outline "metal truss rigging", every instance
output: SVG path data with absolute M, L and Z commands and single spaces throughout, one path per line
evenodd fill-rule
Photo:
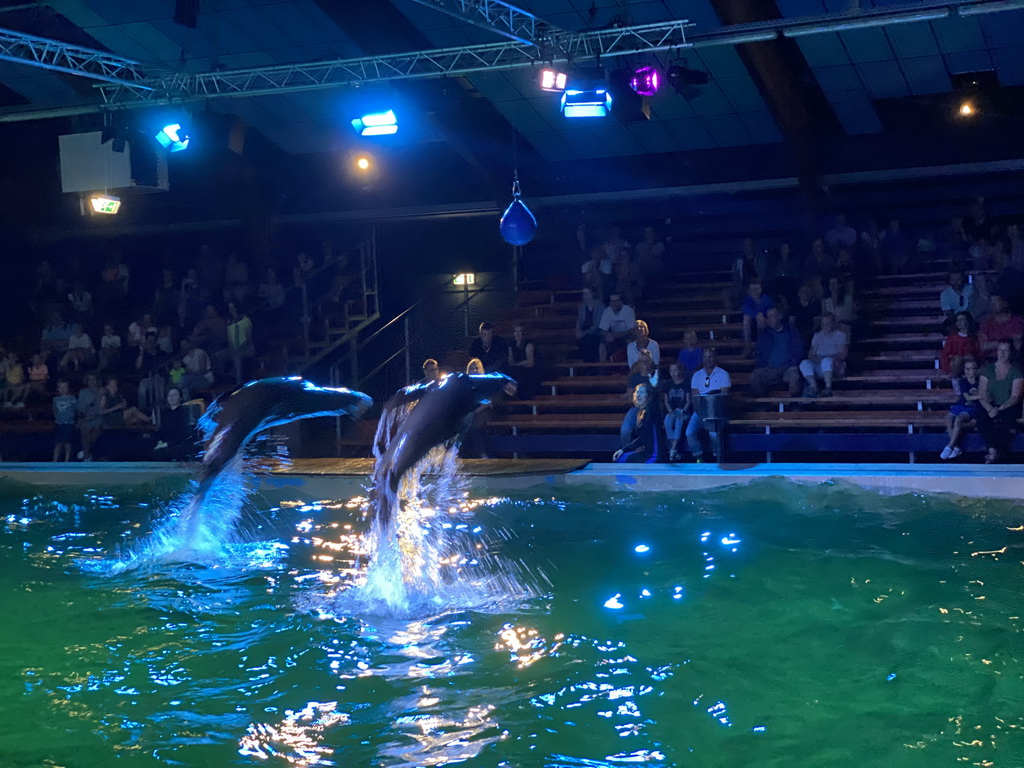
M 524 44 L 536 44 L 545 23 L 529 12 L 499 0 L 412 0 L 419 4 L 439 11 L 453 17 Z
M 139 62 L 116 55 L 5 29 L 0 29 L 0 59 L 67 73 L 120 85 L 130 86 L 141 91 L 148 89 L 144 82 L 147 76 Z
M 254 96 L 393 80 L 440 77 L 530 66 L 540 63 L 614 57 L 682 48 L 740 44 L 783 37 L 794 37 L 1024 9 L 1024 0 L 933 0 L 820 16 L 780 19 L 725 27 L 699 34 L 687 34 L 691 24 L 682 20 L 573 33 L 535 24 L 533 39 L 526 43 L 516 39 L 489 44 L 299 64 L 192 74 L 167 72 L 113 55 L 0 29 L 0 58 L 98 79 L 102 102 L 74 107 L 1 111 L 0 122 L 40 119 L 116 109 L 132 109 L 154 104 L 183 103 L 234 96 Z M 479 8 L 486 0 L 421 0 L 431 6 Z
M 98 86 L 108 107 L 135 105 L 141 102 L 181 102 L 214 97 L 249 96 L 385 81 L 459 75 L 529 66 L 543 62 L 601 57 L 605 58 L 677 48 L 686 45 L 686 30 L 691 23 L 676 21 L 577 33 L 555 32 L 544 37 L 541 45 L 519 43 L 515 41 L 302 64 L 194 74 L 177 74 L 146 80 L 144 90 L 128 84 Z

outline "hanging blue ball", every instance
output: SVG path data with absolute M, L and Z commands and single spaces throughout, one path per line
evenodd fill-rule
M 527 244 L 534 238 L 537 228 L 537 222 L 533 214 L 517 196 L 504 212 L 500 221 L 500 235 L 508 243 L 515 246 L 521 246 Z

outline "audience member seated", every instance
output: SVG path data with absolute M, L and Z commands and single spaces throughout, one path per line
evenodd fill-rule
M 224 279 L 223 297 L 225 302 L 233 301 L 239 304 L 244 304 L 250 293 L 249 282 L 249 269 L 247 264 L 238 258 L 237 254 L 231 252 L 227 258 Z
M 757 342 L 755 367 L 748 382 L 753 397 L 764 397 L 782 383 L 787 384 L 790 398 L 798 395 L 801 376 L 798 367 L 803 357 L 803 345 L 798 331 L 783 321 L 777 308 L 772 307 L 768 312 L 765 330 L 760 335 Z
M 109 429 L 118 427 L 152 423 L 150 417 L 134 406 L 129 406 L 126 399 L 119 391 L 118 379 L 112 377 L 107 380 L 106 386 L 100 398 L 100 404 L 99 413 L 102 418 L 101 429 Z
M 660 461 L 663 448 L 663 442 L 660 436 L 659 414 L 654 404 L 654 396 L 649 385 L 641 383 L 637 385 L 633 392 L 633 408 L 636 414 L 630 437 L 623 447 L 615 452 L 612 457 L 614 462 L 629 463 L 652 463 Z
M 57 393 L 52 402 L 55 425 L 54 448 L 52 462 L 62 461 L 69 462 L 71 458 L 71 446 L 76 418 L 77 404 L 77 397 L 70 394 L 69 383 L 65 378 L 58 382 Z
M 47 355 L 55 355 L 58 360 L 67 349 L 69 340 L 73 332 L 73 326 L 65 321 L 63 316 L 60 312 L 56 311 L 51 314 L 49 323 L 43 329 L 40 339 L 40 349 Z
M 595 294 L 595 290 L 590 287 L 585 287 L 582 292 L 582 300 L 578 307 L 577 318 L 575 330 L 577 340 L 580 359 L 585 362 L 598 362 L 600 358 L 600 348 L 603 335 L 600 325 L 605 307 Z
M 871 218 L 866 228 L 861 232 L 860 243 L 862 262 L 869 267 L 872 273 L 879 276 L 885 272 L 881 247 L 881 239 L 882 233 L 879 227 L 877 219 Z
M 122 339 L 115 331 L 113 325 L 105 323 L 99 353 L 99 363 L 98 370 L 102 371 L 119 368 L 120 363 L 120 359 L 122 351 Z
M 662 275 L 664 271 L 664 259 L 665 245 L 657 236 L 653 227 L 647 226 L 644 230 L 644 238 L 635 246 L 635 254 L 634 265 L 636 269 L 639 281 L 639 287 L 643 289 L 655 283 Z
M 1011 362 L 1012 351 L 1011 342 L 999 341 L 996 348 L 996 361 L 986 366 L 980 376 L 979 400 L 984 410 L 978 421 L 978 427 L 987 447 L 985 463 L 990 464 L 1003 459 L 1009 451 L 1016 428 L 1016 420 L 1020 410 L 1021 395 L 1024 383 L 1020 369 Z
M 72 369 L 77 373 L 81 371 L 84 366 L 89 367 L 96 358 L 96 351 L 91 338 L 83 329 L 81 324 L 76 323 L 73 327 L 73 332 L 68 341 L 68 349 L 59 362 L 59 370 L 64 371 Z
M 9 352 L 6 364 L 6 385 L 0 397 L 0 403 L 4 407 L 21 408 L 25 406 L 24 401 L 30 391 L 30 385 L 26 380 L 25 369 L 17 355 Z
M 631 306 L 635 303 L 636 295 L 634 289 L 634 273 L 629 246 L 625 245 L 618 250 L 614 263 L 615 292 L 621 294 L 626 304 Z
M 186 461 L 195 458 L 197 451 L 197 439 L 191 412 L 188 408 L 183 406 L 182 391 L 177 387 L 170 387 L 166 394 L 166 407 L 160 411 L 160 423 L 155 435 L 157 441 L 153 451 L 153 459 L 159 461 Z
M 477 358 L 482 362 L 485 373 L 506 373 L 510 364 L 511 351 L 509 342 L 504 338 L 495 334 L 496 326 L 489 322 L 482 322 L 478 329 L 479 335 L 470 345 L 469 353 L 473 358 Z
M 887 229 L 880 234 L 879 247 L 884 268 L 888 274 L 902 274 L 907 270 L 912 254 L 913 244 L 912 239 L 901 229 L 901 222 L 897 219 L 892 219 Z
M 642 350 L 639 355 L 636 363 L 631 367 L 626 389 L 624 396 L 627 400 L 631 400 L 637 386 L 643 384 L 649 385 L 652 391 L 657 391 L 659 384 L 659 378 L 658 371 L 648 350 Z M 619 431 L 622 444 L 626 444 L 631 438 L 630 436 L 635 425 L 636 409 L 631 407 L 627 412 Z
M 800 334 L 805 346 L 809 344 L 814 333 L 817 322 L 822 313 L 822 303 L 815 294 L 814 288 L 811 283 L 803 283 L 798 290 L 796 300 L 790 308 L 790 318 L 791 322 Z
M 226 330 L 228 345 L 226 353 L 230 358 L 232 366 L 235 382 L 240 385 L 244 383 L 243 361 L 255 355 L 255 348 L 253 338 L 253 325 L 251 319 L 242 310 L 239 303 L 232 299 L 227 305 L 229 317 Z
M 827 231 L 824 238 L 830 250 L 835 253 L 844 248 L 848 249 L 853 247 L 857 241 L 857 233 L 855 229 L 848 224 L 844 214 L 837 214 L 835 225 Z
M 991 297 L 989 314 L 982 320 L 979 333 L 979 340 L 983 356 L 991 359 L 995 354 L 997 345 L 1004 340 L 1010 343 L 1015 354 L 1019 354 L 1024 343 L 1024 321 L 1021 317 L 1011 314 L 1007 300 L 1004 296 L 997 294 Z
M 599 351 L 600 362 L 605 362 L 611 359 L 623 359 L 617 355 L 624 351 L 629 342 L 635 327 L 636 321 L 634 310 L 629 306 L 624 304 L 621 294 L 613 293 L 609 300 L 609 306 L 605 308 L 599 326 L 604 335 Z
M 834 316 L 827 313 L 821 316 L 821 329 L 813 336 L 808 355 L 800 364 L 800 372 L 806 382 L 804 397 L 818 397 L 817 378 L 823 379 L 824 389 L 819 393 L 824 397 L 831 397 L 834 378 L 844 376 L 846 359 L 848 352 L 848 336 L 842 331 L 837 329 Z
M 541 371 L 535 343 L 525 337 L 525 330 L 522 323 L 515 323 L 513 327 L 513 339 L 510 349 L 510 361 L 509 374 L 517 381 L 519 397 L 523 399 L 531 399 L 536 396 L 539 391 L 541 379 Z
M 634 326 L 634 340 L 629 343 L 626 349 L 627 363 L 631 369 L 639 357 L 640 352 L 647 350 L 651 355 L 653 362 L 656 367 L 660 365 L 660 348 L 657 342 L 650 338 L 649 328 L 646 322 L 642 320 L 637 320 Z
M 172 269 L 163 267 L 161 282 L 154 294 L 153 307 L 157 321 L 162 324 L 169 324 L 180 323 L 178 312 L 180 299 L 180 289 Z
M 771 295 L 782 295 L 792 301 L 796 294 L 797 288 L 801 281 L 801 266 L 792 254 L 790 243 L 783 242 L 779 247 L 778 255 L 773 267 L 771 268 L 768 282 L 763 286 Z
M 812 241 L 811 252 L 804 261 L 802 273 L 802 282 L 811 282 L 818 297 L 822 297 L 824 288 L 832 277 L 836 275 L 836 261 L 828 252 L 822 239 L 818 238 Z
M 944 341 L 940 356 L 940 365 L 942 370 L 950 375 L 955 380 L 960 376 L 966 359 L 981 360 L 981 348 L 970 313 L 965 311 L 958 311 L 955 316 L 954 327 Z
M 953 392 L 958 396 L 958 402 L 951 406 L 946 418 L 946 425 L 949 441 L 940 454 L 940 458 L 944 460 L 958 458 L 962 453 L 960 442 L 966 433 L 977 425 L 977 420 L 985 414 L 981 403 L 979 365 L 974 358 L 969 357 L 964 360 L 962 375 L 953 378 L 952 383 Z
M 492 412 L 492 406 L 490 402 L 485 402 L 474 411 L 469 427 L 465 431 L 459 451 L 460 458 L 489 458 L 486 454 L 485 435 L 487 426 L 490 421 Z M 467 364 L 466 373 L 472 375 L 482 374 L 486 373 L 483 361 L 478 358 L 472 358 Z
M 704 452 L 700 434 L 702 430 L 708 433 L 711 443 L 712 453 L 717 461 L 721 455 L 721 441 L 717 431 L 712 431 L 712 424 L 704 422 L 697 409 L 697 397 L 717 395 L 728 395 L 731 387 L 731 376 L 724 370 L 717 366 L 717 353 L 713 348 L 704 350 L 703 367 L 692 375 L 690 384 L 691 406 L 693 410 L 686 428 L 685 433 L 689 449 L 696 463 L 702 463 Z
M 853 339 L 853 329 L 858 318 L 858 309 L 854 296 L 854 284 L 851 282 L 841 283 L 838 278 L 832 278 L 828 284 L 828 294 L 821 302 L 821 313 L 829 313 L 834 316 L 837 328 L 845 332 L 849 338 Z
M 189 337 L 192 344 L 203 348 L 214 354 L 223 351 L 228 347 L 227 328 L 228 323 L 214 304 L 207 304 L 203 318 L 196 323 Z M 157 328 L 152 330 L 156 334 Z
M 92 316 L 93 309 L 92 294 L 84 288 L 82 284 L 76 281 L 73 285 L 72 291 L 67 294 L 67 299 L 71 307 L 75 319 L 82 321 L 88 320 Z
M 679 443 L 689 418 L 690 412 L 690 385 L 683 367 L 679 362 L 672 362 L 669 366 L 668 377 L 661 385 L 662 408 L 665 414 L 664 423 L 664 428 L 668 441 L 670 462 L 676 462 L 680 461 Z
M 179 295 L 178 311 L 179 327 L 187 329 L 193 327 L 201 318 L 205 305 L 205 292 L 200 283 L 196 268 L 189 268 L 182 280 Z M 282 288 L 281 299 L 283 304 L 283 286 Z M 131 334 L 129 334 L 129 343 L 131 343 Z
M 77 402 L 77 410 L 79 418 L 79 430 L 81 441 L 81 450 L 78 454 L 78 458 L 85 461 L 91 461 L 93 457 L 93 451 L 96 441 L 101 433 L 103 416 L 100 411 L 102 398 L 105 392 L 104 388 L 100 386 L 99 379 L 95 374 L 86 374 L 85 385 L 79 392 Z
M 763 292 L 763 286 L 759 279 L 754 279 L 747 285 L 747 294 L 742 304 L 743 322 L 743 339 L 748 345 L 756 340 L 760 331 L 765 327 L 766 314 L 769 309 L 775 307 L 775 303 L 773 299 Z
M 695 371 L 703 365 L 703 349 L 700 347 L 696 331 L 688 330 L 683 333 L 683 345 L 680 349 L 677 358 L 682 367 L 684 375 L 688 378 Z
M 428 358 L 422 363 L 423 378 L 416 383 L 423 386 L 431 383 L 438 382 L 444 377 L 436 360 L 432 358 Z
M 590 258 L 581 266 L 582 279 L 584 288 L 590 288 L 598 299 L 602 301 L 604 297 L 610 293 L 613 279 L 613 272 L 614 262 L 613 258 L 607 255 L 603 246 L 598 246 L 591 250 Z
M 160 327 L 157 339 L 157 346 L 164 355 L 172 355 L 176 348 L 173 329 L 170 325 L 165 325 Z
M 197 396 L 198 391 L 213 385 L 215 378 L 210 357 L 201 347 L 197 347 L 189 349 L 186 342 L 182 340 L 182 349 L 186 350 L 181 361 L 184 368 L 184 374 L 180 382 L 175 384 L 181 388 L 186 401 Z
M 159 331 L 153 322 L 151 314 L 147 313 L 142 314 L 138 320 L 134 321 L 128 326 L 127 335 L 127 345 L 131 347 L 140 347 L 144 342 L 147 334 L 151 332 L 155 335 Z
M 49 383 L 49 369 L 47 365 L 43 354 L 37 353 L 32 356 L 30 364 L 28 368 L 28 376 L 30 389 L 30 393 L 41 395 L 47 391 Z
M 963 272 L 954 271 L 949 274 L 949 285 L 940 293 L 940 307 L 946 319 L 952 319 L 956 313 L 963 312 L 974 313 L 973 299 L 974 291 L 974 286 L 966 281 Z

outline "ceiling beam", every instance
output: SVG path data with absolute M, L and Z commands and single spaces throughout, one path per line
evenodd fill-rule
M 413 0 L 411 1 L 441 12 L 465 22 L 527 45 L 538 45 L 543 28 L 551 28 L 533 14 L 500 0 Z
M 139 62 L 112 54 L 45 38 L 0 28 L 0 59 L 97 80 L 146 92 L 150 88 L 144 82 L 148 77 L 152 78 L 156 73 L 151 70 L 147 73 Z
M 731 25 L 707 33 L 689 34 L 690 22 L 680 20 L 575 33 L 556 31 L 544 32 L 541 46 L 514 41 L 318 62 L 194 74 L 178 73 L 146 75 L 138 62 L 37 37 L 35 47 L 14 50 L 1 58 L 92 77 L 112 83 L 98 85 L 103 102 L 76 107 L 0 112 L 0 122 L 42 119 L 161 104 L 173 104 L 236 96 L 254 96 L 387 81 L 433 78 L 531 66 L 546 62 L 607 58 L 682 48 L 740 44 L 871 27 L 1024 9 L 1024 0 L 950 0 L 888 6 L 873 10 L 788 19 L 774 19 Z M 75 50 L 84 54 L 81 64 L 67 56 Z

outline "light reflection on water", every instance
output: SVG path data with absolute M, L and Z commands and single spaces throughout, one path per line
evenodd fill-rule
M 553 583 L 541 593 L 488 602 L 486 591 L 411 618 L 353 611 L 343 599 L 366 573 L 366 527 L 356 500 L 294 500 L 265 511 L 256 538 L 236 542 L 219 561 L 187 564 L 164 562 L 100 578 L 109 555 L 148 529 L 153 499 L 120 502 L 107 492 L 95 509 L 83 498 L 40 499 L 6 508 L 0 544 L 0 588 L 7 594 L 0 652 L 0 765 L 108 766 L 115 755 L 124 766 L 376 765 L 559 766 L 791 766 L 796 754 L 805 765 L 858 766 L 1004 765 L 1008 756 L 1024 754 L 1019 582 L 1021 532 L 1012 516 L 988 521 L 981 514 L 1013 514 L 1013 507 L 959 510 L 937 500 L 888 500 L 836 486 L 802 489 L 767 482 L 756 488 L 670 499 L 656 494 L 640 506 L 631 498 L 481 500 L 435 518 L 459 533 L 460 551 L 446 556 L 446 567 L 485 573 L 488 561 L 475 555 L 478 541 L 498 555 L 544 568 Z

